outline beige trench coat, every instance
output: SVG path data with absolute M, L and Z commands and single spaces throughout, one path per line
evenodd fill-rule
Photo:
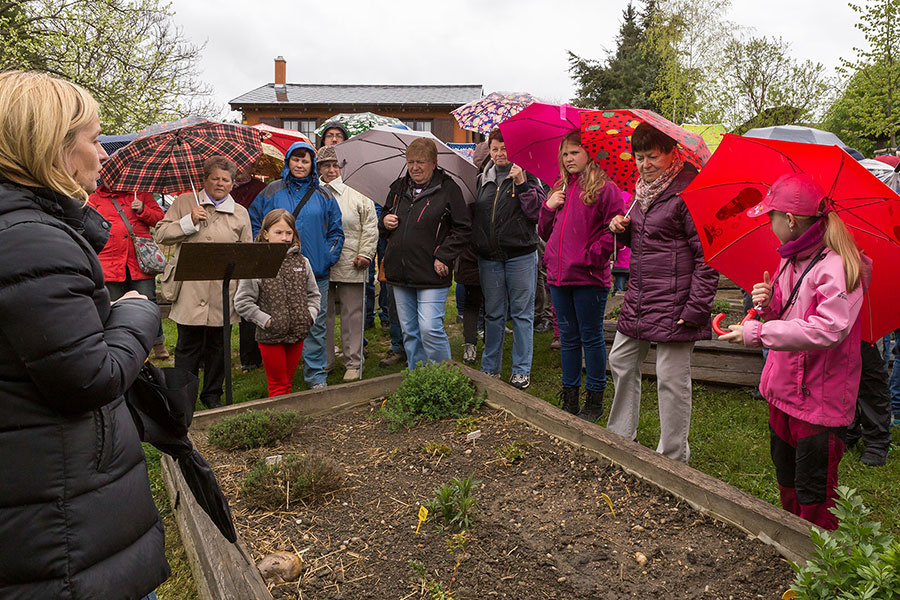
M 177 245 L 175 256 L 177 260 L 181 244 L 200 242 L 253 242 L 248 211 L 228 196 L 217 208 L 204 191 L 199 191 L 199 199 L 209 215 L 208 221 L 195 226 L 191 218 L 191 208 L 196 205 L 193 193 L 186 193 L 176 198 L 166 214 L 165 218 L 157 224 L 154 237 L 159 244 Z M 169 315 L 172 320 L 182 325 L 221 327 L 223 323 L 222 296 L 222 281 L 185 281 Z M 238 281 L 232 281 L 230 288 L 230 323 L 237 323 L 240 319 L 233 307 L 233 301 Z
M 331 191 L 338 202 L 342 215 L 342 226 L 345 238 L 343 247 L 339 260 L 331 268 L 329 278 L 330 282 L 347 283 L 363 283 L 367 280 L 368 268 L 358 269 L 353 266 L 353 262 L 358 255 L 374 260 L 378 239 L 377 218 L 373 201 L 364 195 L 344 184 L 339 177 L 327 184 L 320 181 L 321 185 Z

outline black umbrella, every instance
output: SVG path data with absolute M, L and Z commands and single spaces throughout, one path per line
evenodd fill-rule
M 199 386 L 199 378 L 185 370 L 174 368 L 159 368 L 146 361 L 138 377 L 126 394 L 126 400 L 142 440 L 175 458 L 183 475 L 197 502 L 209 516 L 227 540 L 234 543 L 237 538 L 228 504 L 209 465 L 187 437 L 187 432 L 192 420 L 195 401 Z

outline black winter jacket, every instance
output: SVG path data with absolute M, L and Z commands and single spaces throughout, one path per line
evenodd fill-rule
M 468 208 L 457 184 L 441 169 L 437 168 L 423 190 L 413 199 L 412 180 L 408 175 L 400 178 L 393 183 L 379 219 L 380 234 L 388 240 L 384 259 L 384 270 L 388 284 L 422 289 L 449 287 L 452 281 L 452 271 L 455 261 L 469 241 L 471 230 L 471 221 Z M 391 231 L 384 227 L 384 216 L 395 213 L 399 218 L 399 226 Z M 434 269 L 435 258 L 448 266 L 448 274 L 444 277 L 438 276 Z
M 474 207 L 473 228 L 473 244 L 480 258 L 493 261 L 503 261 L 533 252 L 539 247 L 537 225 L 541 203 L 546 202 L 546 193 L 540 181 L 533 175 L 526 172 L 526 182 L 521 185 L 514 185 L 513 179 L 508 176 L 498 183 L 496 167 L 493 162 L 489 162 L 478 176 L 477 197 Z
M 150 492 L 146 466 L 137 432 L 123 397 L 148 354 L 159 325 L 159 311 L 149 300 L 125 299 L 111 306 L 96 251 L 107 239 L 109 223 L 76 201 L 45 190 L 28 188 L 0 179 L 0 348 L 0 599 L 138 599 L 150 592 L 168 577 L 162 526 Z

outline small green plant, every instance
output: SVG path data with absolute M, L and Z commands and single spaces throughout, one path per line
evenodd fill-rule
M 395 393 L 390 396 L 381 410 L 381 414 L 391 422 L 391 429 L 396 430 L 402 427 L 411 427 L 421 420 L 434 421 L 449 417 L 461 417 L 471 410 L 478 408 L 483 401 L 470 379 L 456 366 L 445 363 L 431 363 L 424 365 L 420 364 L 414 370 L 404 370 L 402 382 Z
M 416 560 L 410 560 L 408 564 L 414 576 L 411 580 L 417 587 L 421 586 L 429 594 L 428 598 L 431 600 L 455 600 L 447 585 L 430 577 L 423 563 Z
M 300 415 L 296 411 L 252 410 L 225 418 L 210 427 L 208 435 L 209 443 L 220 449 L 229 451 L 240 450 L 269 446 L 290 436 L 301 421 Z
M 728 313 L 731 309 L 731 304 L 728 300 L 722 299 L 717 299 L 713 301 L 712 309 L 712 313 L 714 314 L 723 313 Z
M 425 504 L 430 514 L 440 515 L 448 526 L 464 531 L 470 529 L 475 519 L 475 512 L 479 506 L 477 501 L 473 496 L 473 492 L 480 484 L 470 476 L 462 479 L 455 478 L 435 489 L 433 499 Z
M 867 518 L 870 512 L 855 491 L 840 485 L 837 490 L 839 497 L 831 511 L 839 520 L 838 529 L 832 532 L 812 528 L 812 540 L 815 548 L 813 558 L 803 566 L 791 562 L 797 576 L 791 587 L 798 600 L 853 599 L 900 599 L 900 543 L 889 535 L 881 533 L 881 523 Z
M 311 455 L 288 454 L 272 465 L 265 458 L 257 462 L 250 470 L 241 488 L 241 495 L 250 505 L 256 508 L 271 510 L 288 506 L 295 501 L 315 501 L 338 489 L 343 481 L 344 469 L 330 457 Z
M 500 448 L 497 451 L 498 455 L 505 459 L 508 464 L 513 464 L 521 460 L 525 456 L 527 449 L 531 447 L 531 443 L 526 441 L 516 440 Z
M 613 307 L 607 311 L 606 318 L 609 319 L 614 320 L 618 318 L 620 314 L 622 305 L 620 304 Z
M 451 535 L 446 541 L 447 551 L 454 556 L 459 552 L 464 550 L 473 537 L 467 531 L 462 531 Z
M 470 416 L 465 416 L 457 419 L 455 428 L 455 432 L 459 434 L 467 434 L 479 429 L 479 425 L 480 421 L 478 417 Z
M 450 447 L 443 443 L 435 442 L 427 442 L 423 447 L 423 452 L 432 456 L 439 455 L 448 455 L 452 452 Z

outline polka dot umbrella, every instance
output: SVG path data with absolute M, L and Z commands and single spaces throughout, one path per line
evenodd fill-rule
M 638 173 L 631 149 L 631 134 L 640 123 L 646 122 L 678 142 L 682 155 L 686 161 L 695 165 L 698 169 L 704 165 L 711 155 L 702 137 L 698 134 L 687 130 L 649 110 L 642 109 L 586 111 L 581 113 L 582 144 L 587 151 L 607 173 L 610 178 L 624 191 L 633 192 Z

